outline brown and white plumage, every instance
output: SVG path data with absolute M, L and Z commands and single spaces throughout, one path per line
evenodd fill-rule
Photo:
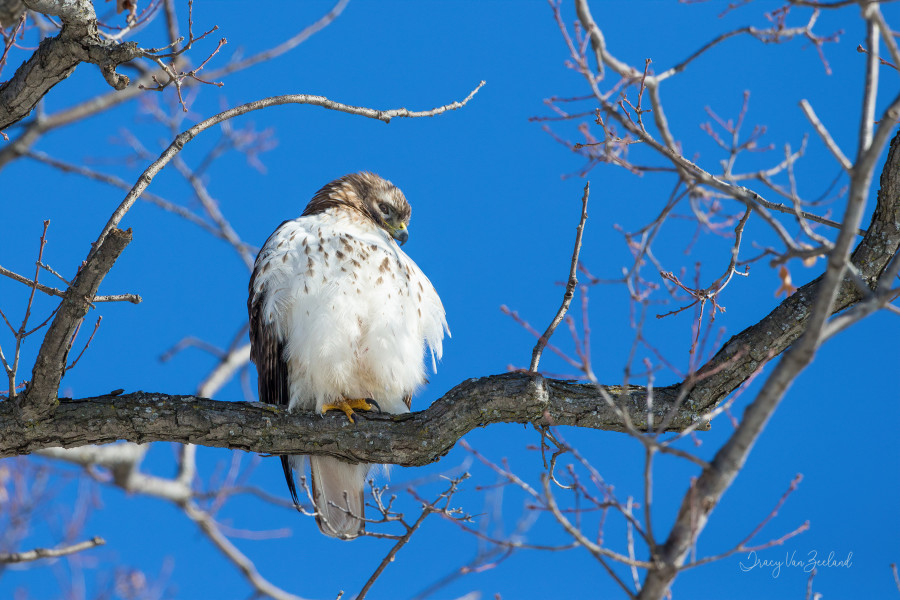
M 423 353 L 429 350 L 433 366 L 441 356 L 443 335 L 447 328 L 443 305 L 429 280 L 396 243 L 406 241 L 411 208 L 398 188 L 373 173 L 356 173 L 339 178 L 320 189 L 299 218 L 282 223 L 265 243 L 256 260 L 250 283 L 248 306 L 250 319 L 251 357 L 257 366 L 261 402 L 285 405 L 291 410 L 316 410 L 345 399 L 374 399 L 382 412 L 408 413 L 410 396 L 425 380 Z M 370 465 L 349 463 L 333 457 L 313 456 L 310 460 L 312 490 L 320 529 L 328 535 L 348 539 L 355 537 L 364 529 L 364 483 Z M 282 457 L 287 483 L 296 504 L 297 496 L 291 468 L 302 470 L 303 457 Z

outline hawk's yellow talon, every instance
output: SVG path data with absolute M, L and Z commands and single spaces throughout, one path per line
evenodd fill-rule
M 330 410 L 339 410 L 343 412 L 351 423 L 354 423 L 353 415 L 355 410 L 370 411 L 374 409 L 374 405 L 370 403 L 367 399 L 342 399 L 333 403 L 329 403 L 322 406 L 321 413 L 323 414 Z

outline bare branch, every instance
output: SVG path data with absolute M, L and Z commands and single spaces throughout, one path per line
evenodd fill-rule
M 54 158 L 43 152 L 37 151 L 27 151 L 23 155 L 67 173 L 74 173 L 93 180 L 102 182 L 125 191 L 130 191 L 133 185 L 118 177 L 100 172 Z M 209 233 L 221 239 L 228 241 L 225 233 L 218 227 L 209 223 L 199 215 L 184 207 L 176 204 L 149 192 L 144 192 L 139 199 L 155 205 L 165 211 L 170 212 L 200 227 Z M 256 252 L 256 248 L 245 246 L 246 250 Z M 102 301 L 95 298 L 95 302 Z M 139 297 L 135 296 L 140 301 Z
M 201 510 L 192 502 L 187 502 L 182 507 L 185 513 L 201 530 L 224 555 L 231 562 L 238 568 L 258 593 L 263 594 L 276 600 L 303 600 L 302 598 L 284 591 L 274 585 L 263 577 L 258 571 L 253 561 L 241 552 L 222 532 L 209 514 Z
M 379 110 L 342 104 L 320 96 L 302 94 L 271 97 L 238 106 L 220 113 L 204 120 L 178 135 L 165 151 L 142 173 L 137 182 L 113 214 L 95 243 L 92 253 L 102 246 L 107 235 L 113 230 L 151 182 L 157 173 L 175 157 L 186 144 L 203 131 L 228 119 L 254 111 L 274 106 L 289 104 L 305 104 L 319 106 L 328 109 L 380 120 L 388 123 L 394 118 L 409 118 L 434 116 L 463 107 L 485 84 L 483 80 L 464 100 L 425 111 L 410 111 L 404 108 L 385 110 Z
M 105 540 L 99 537 L 95 537 L 89 540 L 67 546 L 52 549 L 38 548 L 25 552 L 11 553 L 0 553 L 0 564 L 18 563 L 34 561 L 45 558 L 56 558 L 69 555 L 106 544 Z
M 116 44 L 102 39 L 99 34 L 93 4 L 88 0 L 67 0 L 61 3 L 49 0 L 26 0 L 26 5 L 33 10 L 47 14 L 59 16 L 64 25 L 58 36 L 44 40 L 32 56 L 19 67 L 11 79 L 0 86 L 0 132 L 29 114 L 39 100 L 57 84 L 68 77 L 80 62 L 91 62 L 100 66 L 103 76 L 111 86 L 118 90 L 124 89 L 129 83 L 129 78 L 115 72 L 115 66 L 141 56 L 141 51 L 135 43 Z
M 0 170 L 8 163 L 24 155 L 43 134 L 93 115 L 109 110 L 142 94 L 141 85 L 147 86 L 153 83 L 155 78 L 164 77 L 164 71 L 156 70 L 145 74 L 132 85 L 122 90 L 92 98 L 76 105 L 31 121 L 24 127 L 24 131 L 12 143 L 0 148 Z M 321 19 L 308 27 L 286 42 L 240 61 L 230 63 L 220 68 L 207 73 L 208 78 L 217 79 L 247 68 L 263 60 L 274 58 L 288 51 L 322 29 L 337 16 L 345 3 L 341 0 L 332 10 Z M 174 44 L 177 39 L 177 26 L 173 7 L 166 1 L 166 11 L 167 25 Z M 183 87 L 189 87 L 200 83 L 192 79 L 188 79 L 183 82 Z
M 705 468 L 691 489 L 684 497 L 674 525 L 658 556 L 660 566 L 648 572 L 639 598 L 648 599 L 662 598 L 683 565 L 697 537 L 707 524 L 710 514 L 742 468 L 753 446 L 792 382 L 810 363 L 824 338 L 828 318 L 840 306 L 848 288 L 852 288 L 858 302 L 859 292 L 845 277 L 850 260 L 859 268 L 861 255 L 870 252 L 869 242 L 875 230 L 885 226 L 882 213 L 898 211 L 897 200 L 889 195 L 896 190 L 900 155 L 900 133 L 893 140 L 886 164 L 882 172 L 882 187 L 878 196 L 878 206 L 867 236 L 851 256 L 852 243 L 863 215 L 870 184 L 871 170 L 866 168 L 864 162 L 879 146 L 876 136 L 860 154 L 852 175 L 847 207 L 841 230 L 829 256 L 827 270 L 819 279 L 806 316 L 803 334 L 778 362 L 757 396 L 744 412 L 743 420 L 729 439 L 719 450 L 709 467 Z M 876 280 L 897 249 L 892 243 L 887 251 L 891 254 L 876 270 L 867 272 L 863 278 Z M 897 109 L 892 104 L 887 113 Z
M 841 150 L 817 116 L 809 103 L 805 98 L 800 101 L 800 106 L 806 116 L 829 150 L 847 173 L 852 169 L 852 163 Z
M 42 418 L 50 414 L 56 401 L 57 390 L 64 373 L 73 333 L 86 314 L 101 282 L 132 238 L 131 232 L 114 229 L 98 252 L 92 254 L 80 270 L 71 287 L 67 290 L 54 319 L 45 336 L 32 371 L 32 377 L 18 406 L 20 412 L 19 417 L 25 421 Z
M 236 371 L 250 362 L 250 344 L 244 344 L 227 352 L 213 371 L 209 373 L 200 385 L 198 389 L 198 395 L 205 397 L 212 397 L 226 382 L 230 381 Z
M 866 66 L 863 104 L 860 116 L 857 158 L 861 158 L 872 144 L 872 140 L 876 106 L 880 63 L 879 58 L 880 39 L 879 30 L 876 24 L 870 16 L 871 4 L 862 9 L 866 19 L 868 51 L 866 53 Z
M 278 600 L 301 600 L 303 599 L 278 588 L 260 574 L 251 560 L 238 549 L 225 535 L 210 513 L 200 509 L 194 500 L 195 495 L 191 486 L 194 473 L 194 446 L 185 447 L 180 462 L 180 470 L 176 478 L 168 479 L 140 472 L 140 465 L 148 448 L 144 445 L 130 444 L 115 444 L 101 447 L 88 446 L 72 449 L 52 448 L 39 452 L 42 456 L 94 468 L 98 466 L 109 470 L 112 475 L 112 484 L 131 493 L 142 494 L 171 502 L 179 508 L 245 577 L 253 588 L 259 593 Z
M 199 176 L 177 156 L 174 162 L 175 167 L 189 183 L 194 190 L 195 195 L 215 225 L 215 229 L 223 239 L 227 241 L 236 251 L 251 272 L 253 268 L 255 257 L 248 244 L 244 243 L 229 222 L 222 213 L 218 202 L 212 197 Z
M 890 28 L 886 22 L 878 4 L 873 2 L 865 8 L 868 14 L 868 18 L 872 19 L 876 24 L 883 40 L 887 46 L 894 62 L 895 68 L 900 68 L 900 50 L 894 37 L 894 33 Z
M 531 363 L 529 368 L 530 372 L 537 372 L 542 352 L 557 327 L 564 317 L 572 300 L 577 283 L 578 256 L 580 252 L 583 232 L 587 216 L 587 206 L 589 195 L 590 183 L 586 182 L 583 193 L 581 217 L 576 232 L 576 238 L 570 267 L 570 271 L 562 304 L 554 318 L 544 333 L 538 340 L 533 350 Z
M 411 538 L 419 529 L 427 517 L 432 514 L 449 512 L 446 507 L 438 507 L 437 503 L 445 499 L 448 503 L 450 499 L 458 490 L 458 484 L 469 475 L 465 475 L 460 478 L 451 480 L 449 488 L 440 494 L 438 498 L 432 502 L 422 502 L 422 511 L 417 519 L 411 525 L 401 520 L 406 529 L 406 533 L 402 535 L 384 557 L 374 572 L 354 599 L 363 600 L 371 588 L 389 564 L 393 562 L 398 552 L 409 542 Z M 375 493 L 374 495 L 379 512 L 387 519 L 393 516 L 383 504 L 380 493 Z
M 570 522 L 560 510 L 552 493 L 550 486 L 550 477 L 545 473 L 542 477 L 542 481 L 544 496 L 549 510 L 566 531 L 582 546 L 597 558 L 608 558 L 627 565 L 632 565 L 643 568 L 648 568 L 653 565 L 645 561 L 637 561 L 598 545 L 589 540 L 575 525 Z
M 464 381 L 424 411 L 400 415 L 372 414 L 352 425 L 347 420 L 313 413 L 290 413 L 278 407 L 257 403 L 215 401 L 196 397 L 141 392 L 76 400 L 60 399 L 53 417 L 24 426 L 15 421 L 10 403 L 0 401 L 0 457 L 28 453 L 43 448 L 105 444 L 121 439 L 139 443 L 151 441 L 169 441 L 276 454 L 327 454 L 358 462 L 392 463 L 410 466 L 432 463 L 449 450 L 462 435 L 475 428 L 498 422 L 544 423 L 546 412 L 555 424 L 614 430 L 625 429 L 619 411 L 607 405 L 595 386 L 546 379 L 536 374 L 512 373 Z M 643 388 L 611 386 L 604 389 L 638 426 L 647 427 Z M 658 388 L 654 390 L 654 410 L 669 410 L 679 396 L 676 388 Z M 671 430 L 683 428 L 701 417 L 684 408 L 671 422 Z
M 8 270 L 0 266 L 0 274 L 18 282 L 34 288 L 45 294 L 62 298 L 65 297 L 65 292 L 56 288 L 50 287 Z M 135 304 L 139 304 L 142 300 L 141 296 L 134 294 L 120 294 L 116 295 L 95 296 L 92 300 L 93 303 L 126 301 Z
M 234 71 L 245 69 L 254 65 L 271 59 L 289 51 L 326 27 L 341 14 L 350 0 L 339 0 L 332 9 L 317 21 L 303 29 L 296 35 L 272 48 L 230 64 L 215 72 L 211 73 L 210 77 L 217 78 Z

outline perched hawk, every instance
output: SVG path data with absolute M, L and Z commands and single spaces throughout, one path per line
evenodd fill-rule
M 400 189 L 375 174 L 364 172 L 343 176 L 319 190 L 299 218 L 282 223 L 267 240 L 256 260 L 249 287 L 251 357 L 257 366 L 260 401 L 285 406 L 290 410 L 343 410 L 352 423 L 353 411 L 377 408 L 388 413 L 408 413 L 412 395 L 425 380 L 423 352 L 429 350 L 433 369 L 442 352 L 442 338 L 447 327 L 444 308 L 431 282 L 398 245 L 407 241 L 411 209 Z M 364 485 L 370 465 L 349 463 L 331 456 L 310 456 L 311 484 L 319 528 L 327 535 L 350 540 L 364 530 Z M 284 456 L 281 462 L 292 498 L 299 507 L 292 469 L 303 470 L 303 456 Z

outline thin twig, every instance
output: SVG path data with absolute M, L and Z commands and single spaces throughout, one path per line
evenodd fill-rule
M 367 581 L 357 596 L 355 600 L 363 600 L 374 583 L 385 569 L 394 559 L 399 550 L 409 542 L 413 534 L 417 531 L 424 521 L 433 511 L 431 506 L 425 505 L 418 519 L 412 525 L 408 526 L 407 532 L 402 536 L 385 556 L 374 572 Z
M 71 364 L 68 365 L 65 370 L 68 371 L 75 367 L 82 356 L 89 346 L 95 335 L 103 318 L 101 314 L 97 319 L 93 330 L 89 338 L 85 344 L 81 351 Z M 73 337 L 73 344 L 74 342 L 74 335 Z M 76 333 L 77 336 L 77 330 Z
M 867 17 L 874 20 L 889 51 L 894 62 L 895 70 L 900 66 L 900 50 L 894 37 L 894 33 L 887 24 L 877 3 L 873 3 L 866 6 Z M 882 59 L 883 65 L 887 62 Z
M 69 555 L 102 545 L 106 543 L 104 539 L 100 537 L 95 537 L 90 540 L 88 540 L 71 545 L 53 549 L 37 548 L 29 551 L 17 553 L 0 553 L 0 564 L 17 563 L 34 561 L 44 558 L 55 558 Z
M 563 319 L 569 307 L 577 285 L 577 276 L 578 258 L 581 248 L 583 232 L 587 216 L 587 207 L 589 196 L 589 181 L 584 188 L 582 200 L 582 209 L 580 221 L 577 227 L 576 238 L 570 267 L 570 271 L 565 293 L 561 306 L 548 328 L 540 337 L 533 350 L 529 370 L 533 372 L 537 371 L 542 353 L 558 325 Z
M 806 116 L 827 147 L 847 173 L 852 169 L 852 163 L 842 151 L 818 117 L 809 103 L 805 98 L 800 101 L 800 106 Z
M 67 292 L 41 284 L 0 266 L 0 274 L 16 281 L 34 288 L 48 295 L 64 298 Z M 129 302 L 134 304 L 138 304 L 142 302 L 141 296 L 136 294 L 117 294 L 113 295 L 96 296 L 90 300 L 93 303 L 110 302 Z
M 389 123 L 393 118 L 413 118 L 439 115 L 449 111 L 459 109 L 469 102 L 485 83 L 481 81 L 465 99 L 425 111 L 410 111 L 405 108 L 386 110 L 379 110 L 338 103 L 321 96 L 299 94 L 270 97 L 238 106 L 222 112 L 204 120 L 178 135 L 155 162 L 146 168 L 125 198 L 113 213 L 95 243 L 88 259 L 100 248 L 108 235 L 117 225 L 151 182 L 157 173 L 175 157 L 184 146 L 204 130 L 234 117 L 273 106 L 288 104 L 302 104 L 319 106 L 331 110 L 368 117 Z

